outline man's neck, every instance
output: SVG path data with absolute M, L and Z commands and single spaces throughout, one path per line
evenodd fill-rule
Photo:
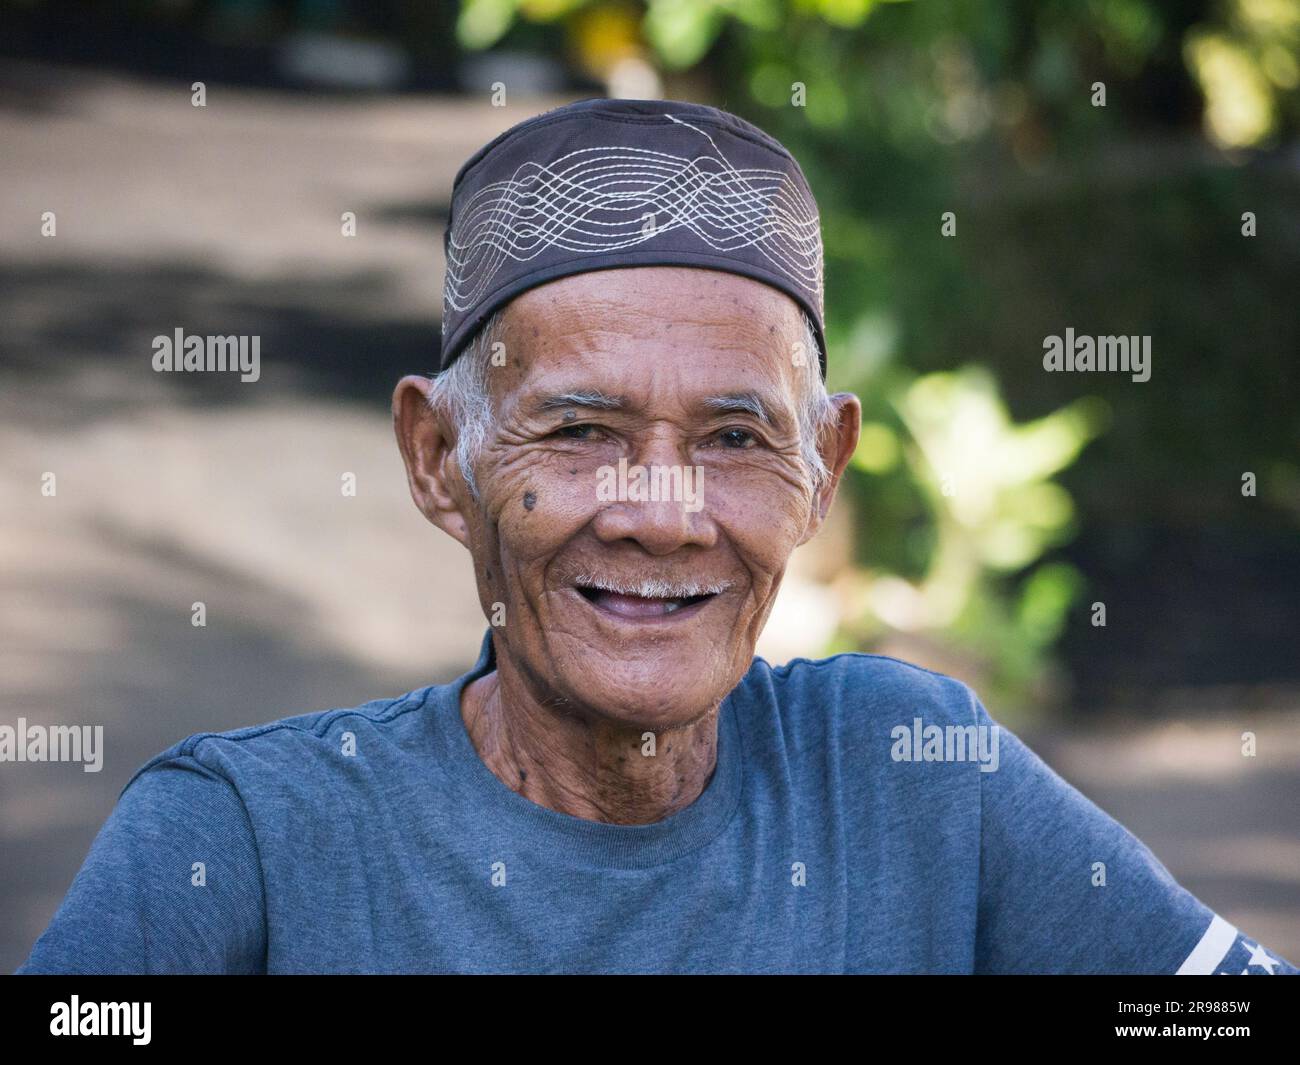
M 693 803 L 706 787 L 716 764 L 718 706 L 704 713 L 689 726 L 654 734 L 652 747 L 643 729 L 596 715 L 542 703 L 512 672 L 498 669 L 465 687 L 459 707 L 467 732 L 482 761 L 507 786 L 529 800 L 559 812 L 593 821 L 629 825 L 658 822 Z

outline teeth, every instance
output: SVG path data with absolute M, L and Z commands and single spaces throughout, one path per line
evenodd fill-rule
M 665 613 L 671 613 L 681 608 L 683 604 L 683 600 L 671 600 L 665 602 Z

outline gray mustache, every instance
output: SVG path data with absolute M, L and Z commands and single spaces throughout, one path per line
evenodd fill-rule
M 583 587 L 621 594 L 649 598 L 684 598 L 705 595 L 717 594 L 732 586 L 732 582 L 677 581 L 654 577 L 631 580 L 586 574 L 575 577 L 575 583 Z

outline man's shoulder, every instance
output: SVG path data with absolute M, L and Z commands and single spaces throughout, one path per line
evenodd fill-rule
M 924 712 L 938 723 L 970 724 L 974 722 L 977 699 L 970 686 L 957 678 L 890 656 L 857 652 L 843 652 L 816 659 L 798 657 L 777 666 L 756 655 L 740 687 L 752 696 L 767 697 L 783 710 L 817 709 L 853 717 L 877 718 L 905 711 Z
M 206 731 L 191 734 L 149 759 L 134 772 L 123 791 L 150 770 L 167 766 L 195 767 L 227 778 L 233 785 L 240 766 L 255 766 L 268 773 L 283 775 L 306 769 L 324 757 L 347 756 L 349 743 L 355 743 L 358 732 L 396 735 L 409 723 L 411 714 L 424 708 L 438 686 L 427 686 L 396 697 L 375 699 L 350 707 L 338 707 L 278 717 L 261 723 L 222 731 Z
M 757 656 L 733 696 L 742 708 L 744 719 L 791 754 L 795 752 L 824 752 L 833 747 L 860 765 L 888 762 L 900 727 L 909 730 L 936 726 L 945 731 L 988 722 L 972 689 L 956 678 L 893 657 L 857 652 L 844 652 L 817 659 L 801 657 L 776 666 Z

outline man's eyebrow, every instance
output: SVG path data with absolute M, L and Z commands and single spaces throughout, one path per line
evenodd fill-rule
M 544 394 L 529 404 L 536 413 L 546 413 L 571 407 L 579 407 L 602 410 L 618 410 L 624 408 L 625 402 L 623 398 L 607 394 L 595 389 L 584 389 L 568 392 Z
M 536 398 L 530 405 L 534 412 L 540 414 L 576 407 L 599 410 L 622 410 L 627 408 L 625 397 L 613 396 L 596 389 L 581 389 L 572 391 L 545 394 Z M 754 391 L 742 391 L 706 397 L 700 404 L 711 411 L 724 414 L 748 414 L 769 425 L 777 424 L 778 419 L 762 396 Z
M 749 414 L 769 425 L 774 425 L 777 420 L 762 397 L 757 392 L 745 391 L 708 397 L 704 401 L 704 405 L 712 410 L 728 414 Z

